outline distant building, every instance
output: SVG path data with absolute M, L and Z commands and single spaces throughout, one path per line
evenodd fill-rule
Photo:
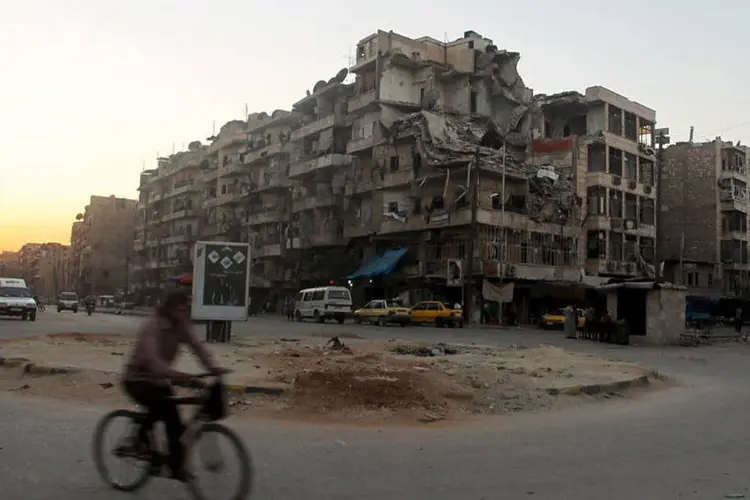
M 665 259 L 665 279 L 683 285 L 696 292 L 714 293 L 719 292 L 730 295 L 746 294 L 750 288 L 750 259 L 748 253 L 748 208 L 748 178 L 746 149 L 717 137 L 714 141 L 699 143 L 682 142 L 664 149 L 664 165 L 663 169 L 660 255 Z
M 71 231 L 71 247 L 68 263 L 71 283 L 68 285 L 81 295 L 113 295 L 119 291 L 125 291 L 129 286 L 129 276 L 128 269 L 132 258 L 134 229 L 136 217 L 136 200 L 114 197 L 92 196 L 89 203 L 77 221 L 73 223 Z

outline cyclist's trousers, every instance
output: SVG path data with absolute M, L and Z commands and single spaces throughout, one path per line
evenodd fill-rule
M 124 387 L 126 392 L 134 401 L 147 409 L 148 413 L 147 418 L 139 432 L 141 442 L 148 443 L 148 436 L 155 422 L 160 421 L 164 422 L 169 446 L 169 455 L 168 465 L 173 473 L 178 473 L 182 466 L 185 454 L 181 439 L 184 429 L 176 403 L 169 398 L 174 395 L 171 387 L 144 381 L 124 381 Z

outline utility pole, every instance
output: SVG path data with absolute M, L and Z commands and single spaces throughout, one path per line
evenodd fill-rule
M 669 128 L 654 129 L 655 140 L 658 145 L 657 159 L 656 164 L 656 186 L 655 237 L 655 274 L 656 282 L 663 281 L 662 271 L 661 267 L 663 258 L 661 249 L 662 243 L 662 226 L 661 222 L 662 202 L 663 159 L 663 151 L 664 145 L 670 143 Z
M 471 216 L 467 254 L 468 259 L 465 277 L 465 282 L 463 312 L 465 322 L 470 324 L 474 303 L 474 294 L 475 290 L 474 281 L 474 257 L 477 235 L 478 190 L 479 176 L 479 146 L 477 146 L 473 161 L 469 163 L 469 175 L 470 183 L 467 187 L 471 200 Z

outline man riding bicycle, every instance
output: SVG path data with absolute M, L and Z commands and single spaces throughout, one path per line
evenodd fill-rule
M 183 481 L 187 480 L 183 467 L 185 453 L 181 438 L 184 428 L 175 402 L 171 398 L 175 395 L 168 381 L 172 380 L 183 381 L 192 379 L 193 375 L 178 371 L 171 367 L 176 360 L 181 345 L 186 344 L 192 349 L 206 370 L 219 376 L 229 371 L 217 367 L 205 347 L 190 334 L 189 315 L 189 296 L 185 290 L 175 290 L 168 294 L 157 309 L 156 314 L 145 322 L 138 333 L 136 344 L 126 365 L 123 380 L 124 390 L 128 396 L 148 410 L 148 416 L 139 431 L 137 443 L 133 443 L 136 452 L 149 449 L 149 434 L 155 422 L 160 420 L 164 422 L 169 445 L 169 457 L 168 464 L 173 478 Z

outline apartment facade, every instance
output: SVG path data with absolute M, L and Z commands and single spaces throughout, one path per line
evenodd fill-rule
M 54 300 L 60 292 L 68 290 L 68 275 L 69 277 L 68 264 L 69 248 L 67 245 L 55 244 L 48 244 L 46 249 L 44 249 L 39 265 L 39 269 L 38 278 L 36 282 L 35 293 L 41 297 L 45 297 L 49 300 Z
M 660 252 L 665 261 L 665 278 L 670 281 L 683 284 L 697 293 L 736 295 L 747 294 L 750 286 L 750 261 L 748 257 L 748 190 L 747 149 L 717 137 L 714 141 L 699 143 L 688 142 L 675 144 L 665 149 L 662 177 L 662 208 L 661 222 L 663 226 Z
M 82 213 L 77 215 L 71 229 L 71 243 L 69 255 L 70 288 L 84 296 L 89 294 L 102 295 L 112 295 L 129 287 L 129 269 L 132 256 L 136 215 L 136 200 L 106 196 L 91 196 L 90 201 Z
M 197 239 L 202 227 L 204 216 L 204 193 L 203 170 L 209 170 L 209 164 L 204 156 L 205 147 L 197 141 L 190 143 L 188 151 L 173 154 L 169 157 L 159 158 L 157 168 L 141 172 L 139 194 L 134 227 L 133 257 L 129 263 L 133 291 L 159 287 L 168 277 L 190 272 L 192 268 L 192 246 Z
M 313 286 L 354 276 L 351 287 L 381 287 L 377 293 L 398 293 L 402 287 L 413 291 L 412 301 L 436 293 L 461 301 L 461 280 L 449 279 L 449 267 L 458 265 L 463 274 L 497 283 L 516 281 L 518 294 L 527 298 L 520 315 L 530 318 L 532 283 L 569 283 L 582 281 L 582 269 L 586 275 L 632 277 L 653 274 L 655 189 L 653 137 L 655 111 L 600 86 L 553 96 L 535 95 L 516 70 L 521 54 L 499 49 L 489 39 L 469 30 L 460 39 L 445 43 L 429 37 L 414 39 L 381 30 L 359 41 L 355 65 L 325 80 L 318 81 L 287 111 L 251 114 L 246 121 L 230 121 L 198 152 L 202 199 L 197 238 L 212 240 L 241 240 L 253 244 L 253 298 L 273 302 L 303 286 Z M 384 284 L 364 265 L 397 248 L 403 256 L 390 284 Z M 148 173 L 149 179 L 142 178 L 140 210 L 153 201 L 145 195 L 163 174 Z M 146 252 L 142 266 L 160 266 L 154 254 Z M 144 229 L 157 227 L 153 219 L 138 220 Z
M 22 275 L 20 256 L 20 252 L 6 251 L 2 251 L 0 254 L 0 277 L 11 277 L 20 278 Z

